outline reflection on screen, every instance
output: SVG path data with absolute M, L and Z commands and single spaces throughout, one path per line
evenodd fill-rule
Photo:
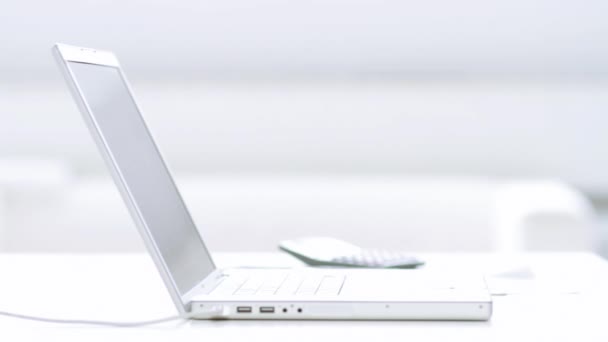
M 131 197 L 125 201 L 131 201 L 137 209 L 141 218 L 147 227 L 180 293 L 183 294 L 192 288 L 213 270 L 213 263 L 165 165 L 139 112 L 132 97 L 117 68 L 105 66 L 73 62 L 69 62 L 69 66 L 90 110 L 108 150 L 123 179 Z

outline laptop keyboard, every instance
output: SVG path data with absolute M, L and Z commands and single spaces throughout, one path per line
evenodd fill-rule
M 270 296 L 274 295 L 281 296 L 312 296 L 316 295 L 323 296 L 331 296 L 339 294 L 345 280 L 345 276 L 337 275 L 305 275 L 286 274 L 273 276 L 253 275 L 248 277 L 228 276 L 211 292 L 211 295 L 236 296 L 251 296 L 255 295 Z

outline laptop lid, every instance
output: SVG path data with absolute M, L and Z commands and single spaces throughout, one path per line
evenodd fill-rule
M 201 237 L 143 118 L 116 57 L 110 52 L 57 44 L 53 51 L 78 106 L 112 174 L 118 188 L 170 293 L 180 312 L 187 311 L 184 295 L 202 282 L 216 268 Z

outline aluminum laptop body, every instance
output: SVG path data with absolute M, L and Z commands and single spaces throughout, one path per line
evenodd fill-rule
M 302 268 L 287 269 L 247 268 L 218 269 L 207 249 L 199 232 L 147 127 L 116 57 L 110 52 L 58 44 L 52 49 L 80 111 L 110 170 L 117 186 L 179 312 L 192 318 L 209 319 L 328 319 L 453 320 L 488 320 L 492 312 L 492 300 L 482 275 L 439 275 L 420 270 L 405 270 Z

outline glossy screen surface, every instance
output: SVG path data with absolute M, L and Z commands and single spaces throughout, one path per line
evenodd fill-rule
M 183 294 L 203 280 L 214 268 L 213 262 L 165 164 L 125 82 L 119 70 L 115 67 L 74 62 L 67 62 L 90 112 L 104 143 L 102 147 L 108 151 L 116 168 L 123 179 L 118 181 L 128 190 L 124 200 L 136 210 L 135 219 L 143 222 L 155 245 L 154 249 L 159 253 L 180 293 Z

